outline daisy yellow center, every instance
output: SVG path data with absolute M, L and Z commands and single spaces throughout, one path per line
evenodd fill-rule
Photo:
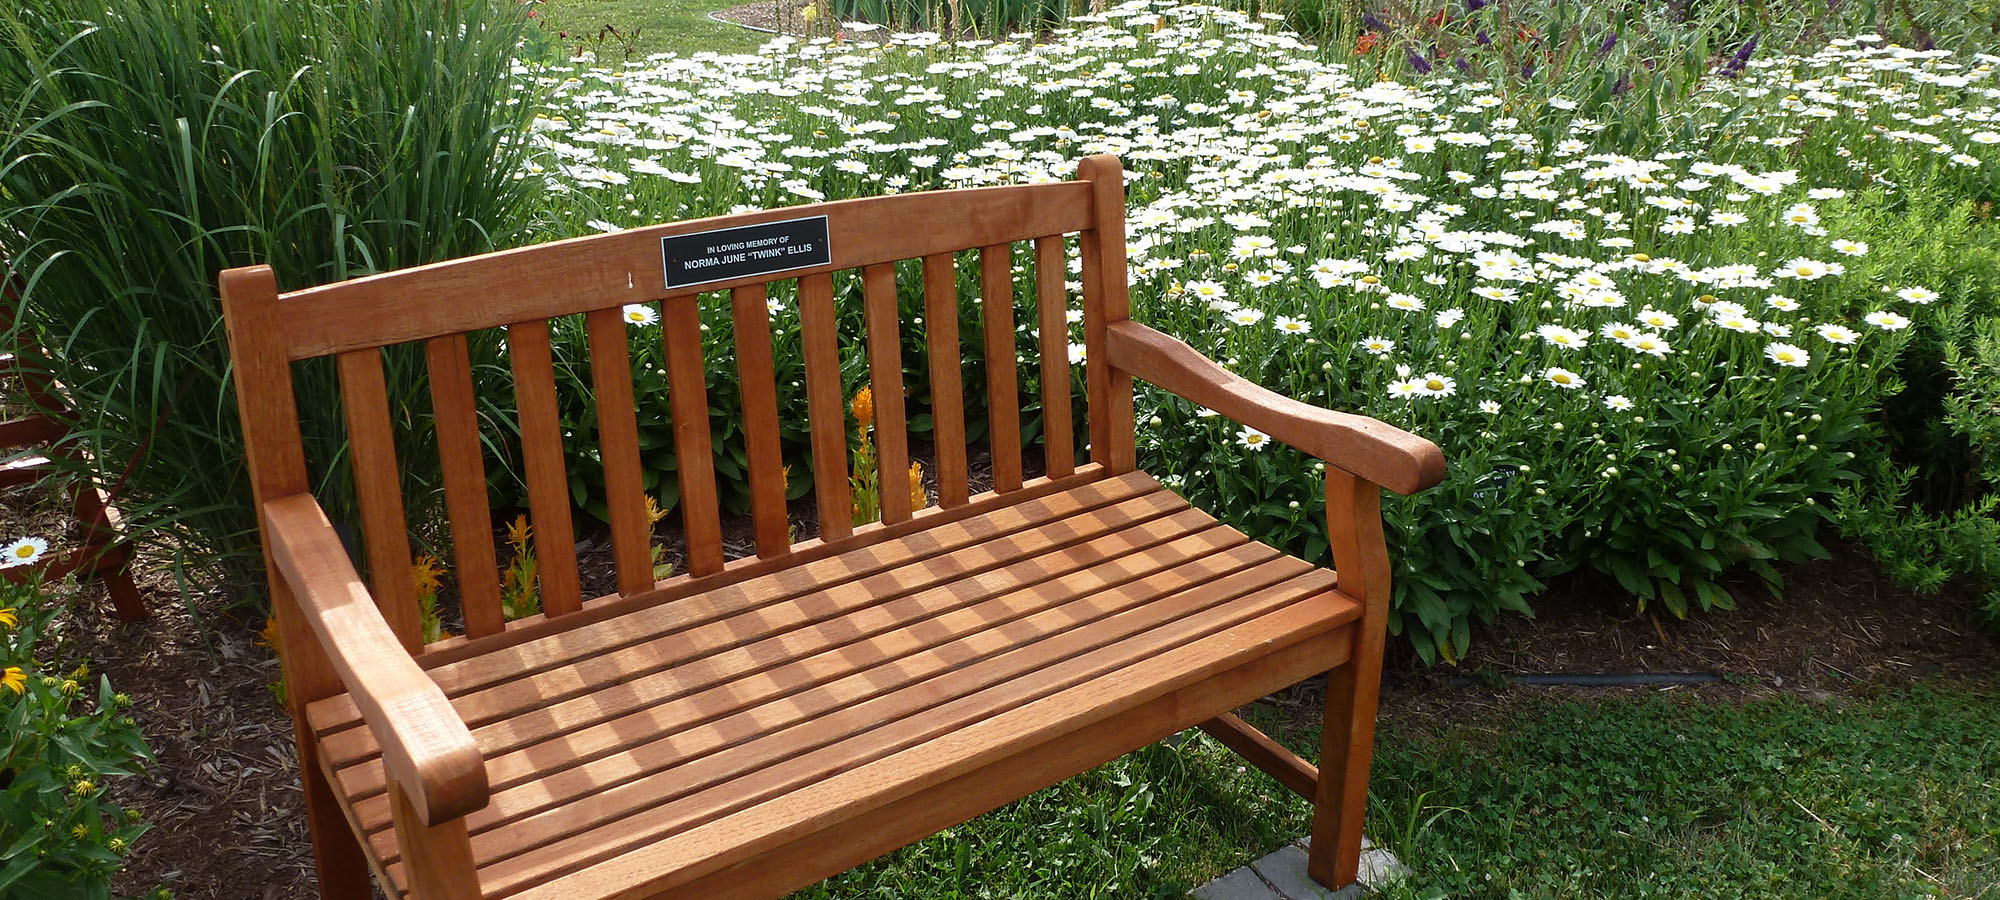
M 1565 374 L 1559 374 L 1552 376 L 1552 381 L 1558 384 L 1568 384 L 1570 381 L 1570 377 Z
M 1445 385 L 1442 380 L 1433 378 L 1426 381 L 1425 385 L 1428 390 L 1439 391 L 1443 390 Z
M 32 558 L 35 554 L 35 549 L 30 545 L 25 544 L 15 549 L 14 553 L 18 558 L 25 559 Z
M 1811 267 L 1804 266 L 1800 266 L 1795 269 L 1795 271 L 1798 275 L 1805 276 L 1811 275 L 1813 271 Z

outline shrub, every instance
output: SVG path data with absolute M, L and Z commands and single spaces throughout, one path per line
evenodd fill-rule
M 47 629 L 62 608 L 35 583 L 0 582 L 0 898 L 109 898 L 111 881 L 124 855 L 147 828 L 110 799 L 111 779 L 134 774 L 152 757 L 134 721 L 124 713 L 131 703 L 100 675 L 93 686 L 87 663 L 71 667 L 52 658 Z
M 510 74 L 526 17 L 514 0 L 309 0 L 23 0 L 0 11 L 0 263 L 25 285 L 20 322 L 56 353 L 55 376 L 72 394 L 74 437 L 110 466 L 129 524 L 183 564 L 232 584 L 255 584 L 257 544 L 215 288 L 215 274 L 225 267 L 268 261 L 286 289 L 490 249 L 516 231 L 534 186 L 515 177 L 524 165 L 523 132 L 533 111 L 531 85 Z M 295 373 L 313 477 L 337 521 L 353 516 L 332 367 L 313 364 Z M 421 357 L 397 352 L 386 357 L 413 522 L 427 522 L 438 468 L 420 383 Z M 493 344 L 474 342 L 476 361 L 494 357 Z

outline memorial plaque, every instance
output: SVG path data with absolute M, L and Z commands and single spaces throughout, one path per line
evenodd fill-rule
M 831 264 L 827 217 L 823 215 L 663 237 L 661 241 L 666 288 L 673 289 Z

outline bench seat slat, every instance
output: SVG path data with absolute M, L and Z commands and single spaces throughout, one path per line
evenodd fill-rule
M 623 618 L 646 617 L 660 638 L 603 647 L 599 653 L 550 663 L 521 678 L 474 682 L 453 701 L 522 695 L 497 707 L 516 711 L 475 730 L 495 791 L 489 806 L 468 818 L 483 891 L 494 898 L 607 864 L 627 849 L 672 847 L 706 857 L 705 827 L 780 805 L 822 780 L 960 740 L 954 732 L 1037 708 L 1036 721 L 1069 715 L 1044 701 L 1128 674 L 1162 655 L 1210 645 L 1235 647 L 1245 629 L 1282 619 L 1271 640 L 1296 640 L 1303 606 L 1320 610 L 1311 628 L 1326 630 L 1358 616 L 1358 606 L 1330 594 L 1334 578 L 1214 522 L 1141 473 L 1057 495 L 1089 494 L 1059 515 L 1025 523 L 943 553 L 912 552 L 904 564 L 809 588 L 779 573 L 722 589 L 765 600 L 738 605 L 736 618 L 712 616 L 691 629 L 651 608 Z M 376 863 L 399 887 L 403 876 L 378 757 L 365 752 L 357 761 L 329 766 Z M 550 704 L 537 699 L 542 688 L 572 677 L 572 667 L 597 684 L 565 687 L 572 700 Z M 635 675 L 632 667 L 677 645 L 685 644 L 659 671 Z M 367 730 L 336 727 L 321 743 L 352 744 Z M 744 645 L 740 633 L 753 627 L 761 640 Z M 544 641 L 495 651 L 504 658 Z M 588 707 L 602 697 L 607 714 L 593 716 Z M 929 531 L 902 542 L 930 544 Z M 467 672 L 469 660 L 443 669 Z
M 554 836 L 575 805 L 596 809 L 596 819 L 643 807 L 672 792 L 688 789 L 689 766 L 739 744 L 794 726 L 826 729 L 835 721 L 866 722 L 916 713 L 941 688 L 925 679 L 947 679 L 971 689 L 1030 674 L 1019 649 L 1059 635 L 1074 633 L 1111 614 L 1134 608 L 1165 609 L 1162 598 L 1273 560 L 1276 552 L 1261 546 L 1242 546 L 1241 536 L 1216 532 L 1180 542 L 1196 557 L 1168 566 L 1156 554 L 1143 558 L 1149 574 L 1093 594 L 1071 595 L 1066 584 L 1024 589 L 996 602 L 824 654 L 818 666 L 844 675 L 823 684 L 778 682 L 768 675 L 739 680 L 631 725 L 652 738 L 605 757 L 573 766 L 565 765 L 575 747 L 573 734 L 540 749 L 540 771 L 496 792 L 489 806 L 467 819 L 475 834 L 491 833 L 494 847 L 529 847 L 535 834 Z M 386 807 L 378 801 L 355 806 L 365 826 L 376 828 L 377 851 L 391 853 Z M 867 665 L 885 650 L 907 650 L 909 645 L 956 636 L 915 654 Z M 1272 582 L 1292 569 L 1265 566 L 1256 579 Z M 743 695 L 762 690 L 776 695 L 752 705 Z M 724 765 L 715 776 L 725 780 L 742 772 Z M 1090 631 L 1097 640 L 1112 640 L 1109 630 Z M 1006 665 L 985 659 L 1012 653 Z
M 816 685 L 851 671 L 857 659 L 892 660 L 925 647 L 976 632 L 979 628 L 1036 612 L 1040 604 L 1090 590 L 1107 590 L 1171 567 L 1176 562 L 1242 544 L 1241 534 L 1218 528 L 1196 511 L 1185 510 L 1055 553 L 1046 565 L 1021 564 L 970 576 L 915 594 L 859 608 L 843 617 L 675 663 L 671 669 L 626 682 L 609 684 L 564 704 L 534 709 L 474 732 L 487 761 L 490 783 L 500 789 L 692 723 L 682 715 L 699 709 L 706 717 L 726 713 L 764 696 Z M 382 789 L 377 767 L 342 776 L 350 799 L 357 802 Z M 726 621 L 676 642 L 707 651 L 725 639 L 724 627 L 743 628 L 744 623 Z M 363 805 L 363 819 L 374 821 L 381 808 Z M 899 624 L 924 621 L 919 633 L 898 629 Z M 560 759 L 546 742 L 560 740 Z
M 922 542 L 904 541 L 893 533 L 889 540 L 789 566 L 732 583 L 708 586 L 697 580 L 681 582 L 689 588 L 708 588 L 687 594 L 671 594 L 662 601 L 556 633 L 432 666 L 427 671 L 448 696 L 455 696 L 649 640 L 659 636 L 885 572 L 1091 510 L 1159 493 L 1158 483 L 1141 472 L 1119 478 L 1068 484 L 1058 492 L 981 510 L 981 500 L 994 500 L 993 495 L 983 495 L 967 508 L 979 511 L 973 516 L 909 531 L 923 534 Z M 332 734 L 360 726 L 361 718 L 351 699 L 341 693 L 308 705 L 308 721 L 315 733 Z M 746 558 L 737 562 L 760 566 L 763 561 Z
M 1117 543 L 1099 541 L 1167 517 L 1177 526 L 1194 527 L 1208 521 L 1171 494 L 1156 493 L 1081 514 L 1045 527 L 1015 533 L 866 577 L 838 582 L 810 592 L 739 609 L 735 614 L 685 629 L 666 625 L 653 638 L 513 680 L 451 695 L 456 710 L 483 738 L 482 753 L 510 751 L 535 735 L 530 729 L 540 722 L 582 725 L 664 697 L 658 693 L 689 677 L 679 668 L 709 653 L 733 650 L 754 640 L 816 626 L 895 601 L 946 588 L 968 579 L 983 579 L 997 590 L 1027 584 L 1037 575 L 1051 577 L 1063 571 L 1057 563 L 1036 563 L 1040 555 L 1070 551 L 1077 560 L 1112 551 Z M 373 756 L 377 749 L 368 729 L 348 729 L 328 734 L 322 745 L 335 766 L 345 766 Z M 657 684 L 647 678 L 663 671 L 669 675 Z M 632 706 L 620 707 L 621 697 L 629 697 Z M 602 686 L 616 682 L 620 686 L 608 692 Z

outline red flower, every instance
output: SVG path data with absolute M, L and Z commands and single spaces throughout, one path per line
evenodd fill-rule
M 1374 32 L 1368 32 L 1359 36 L 1356 46 L 1357 52 L 1365 55 L 1373 52 L 1379 42 L 1379 35 Z
M 1434 28 L 1443 26 L 1448 20 L 1448 9 L 1441 7 L 1432 15 L 1425 20 L 1427 24 Z

